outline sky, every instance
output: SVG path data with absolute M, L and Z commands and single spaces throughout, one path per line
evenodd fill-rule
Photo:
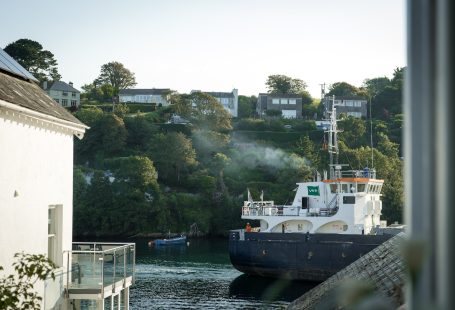
M 265 83 L 269 75 L 282 74 L 305 81 L 312 96 L 320 98 L 320 85 L 344 81 L 360 87 L 365 79 L 384 76 L 392 77 L 394 69 L 406 65 L 405 44 L 405 0 L 127 0 L 76 0 L 19 0 L 2 3 L 2 16 L 0 20 L 0 47 L 4 48 L 8 44 L 20 38 L 26 38 L 37 41 L 54 54 L 63 81 L 72 81 L 76 88 L 92 82 L 99 74 L 102 65 L 111 61 L 117 61 L 136 74 L 137 88 L 170 88 L 184 94 L 194 89 L 205 91 L 229 91 L 236 87 L 242 95 L 256 95 L 267 90 Z

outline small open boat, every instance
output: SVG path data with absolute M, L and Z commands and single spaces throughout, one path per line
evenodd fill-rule
M 164 239 L 156 239 L 152 241 L 149 242 L 149 245 L 154 245 L 158 246 L 165 245 L 174 245 L 185 244 L 186 242 L 186 236 L 178 236 L 180 237 L 176 237 Z

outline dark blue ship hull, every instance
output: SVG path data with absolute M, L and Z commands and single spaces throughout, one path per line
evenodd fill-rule
M 236 269 L 247 274 L 260 276 L 322 282 L 393 236 L 391 235 L 359 235 L 325 234 L 279 233 L 242 232 L 238 230 L 230 232 L 229 241 L 229 252 L 231 262 Z

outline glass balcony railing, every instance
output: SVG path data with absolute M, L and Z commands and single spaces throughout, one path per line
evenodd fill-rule
M 117 287 L 120 286 L 126 287 L 134 283 L 135 261 L 135 243 L 126 244 L 122 243 L 92 243 L 80 242 L 78 243 L 73 243 L 73 250 L 64 253 L 64 259 L 66 260 L 68 268 L 67 288 L 70 293 L 97 294 L 103 292 L 106 287 L 113 286 Z

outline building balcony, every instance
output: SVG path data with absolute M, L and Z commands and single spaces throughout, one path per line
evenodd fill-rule
M 64 252 L 64 258 L 68 267 L 68 275 L 66 283 L 66 297 L 70 299 L 99 300 L 103 300 L 108 297 L 117 295 L 122 291 L 129 288 L 134 282 L 135 274 L 135 243 L 130 243 L 126 244 L 122 243 L 93 243 L 79 242 L 72 245 L 73 250 Z

